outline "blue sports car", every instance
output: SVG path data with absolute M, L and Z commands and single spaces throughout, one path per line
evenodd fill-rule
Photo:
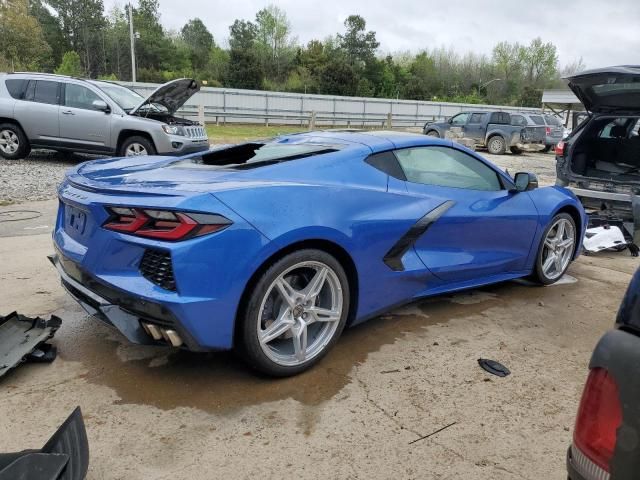
M 545 285 L 557 281 L 579 253 L 587 221 L 582 206 L 572 193 L 560 187 L 537 188 L 536 176 L 521 172 L 513 178 L 474 152 L 450 141 L 396 132 L 323 131 L 283 136 L 269 141 L 239 144 L 177 158 L 144 156 L 100 160 L 84 163 L 69 171 L 58 192 L 60 204 L 53 238 L 56 252 L 51 258 L 67 290 L 86 310 L 113 325 L 134 343 L 171 345 L 197 351 L 236 349 L 252 367 L 273 376 L 298 374 L 318 361 L 336 342 L 345 326 L 359 323 L 393 307 L 422 297 L 528 276 Z

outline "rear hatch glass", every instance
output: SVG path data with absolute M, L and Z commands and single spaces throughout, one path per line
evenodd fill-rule
M 588 71 L 569 78 L 569 86 L 584 105 L 588 111 L 600 113 L 625 112 L 640 112 L 640 66 L 622 66 Z

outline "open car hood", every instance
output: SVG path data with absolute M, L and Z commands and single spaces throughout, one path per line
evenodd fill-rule
M 640 113 L 640 66 L 617 66 L 585 71 L 568 78 L 568 86 L 580 100 L 588 111 L 596 113 L 626 113 L 633 114 Z
M 167 108 L 168 112 L 173 115 L 178 109 L 184 105 L 188 99 L 200 90 L 200 86 L 196 80 L 188 78 L 183 78 L 168 82 L 160 86 L 153 92 L 142 102 L 130 111 L 129 114 L 134 114 L 143 107 L 148 104 L 159 104 Z

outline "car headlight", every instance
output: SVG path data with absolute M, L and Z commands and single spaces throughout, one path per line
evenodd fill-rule
M 179 135 L 184 136 L 184 130 L 182 126 L 170 125 L 162 125 L 162 129 L 163 129 L 165 133 L 172 135 Z

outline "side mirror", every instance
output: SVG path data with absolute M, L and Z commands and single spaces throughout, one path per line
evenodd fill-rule
M 538 180 L 536 175 L 532 173 L 524 172 L 517 172 L 514 177 L 515 187 L 515 191 L 520 192 L 529 191 L 538 188 Z
M 111 110 L 109 106 L 105 101 L 101 100 L 94 100 L 92 103 L 93 108 L 96 110 L 102 111 L 108 114 Z

